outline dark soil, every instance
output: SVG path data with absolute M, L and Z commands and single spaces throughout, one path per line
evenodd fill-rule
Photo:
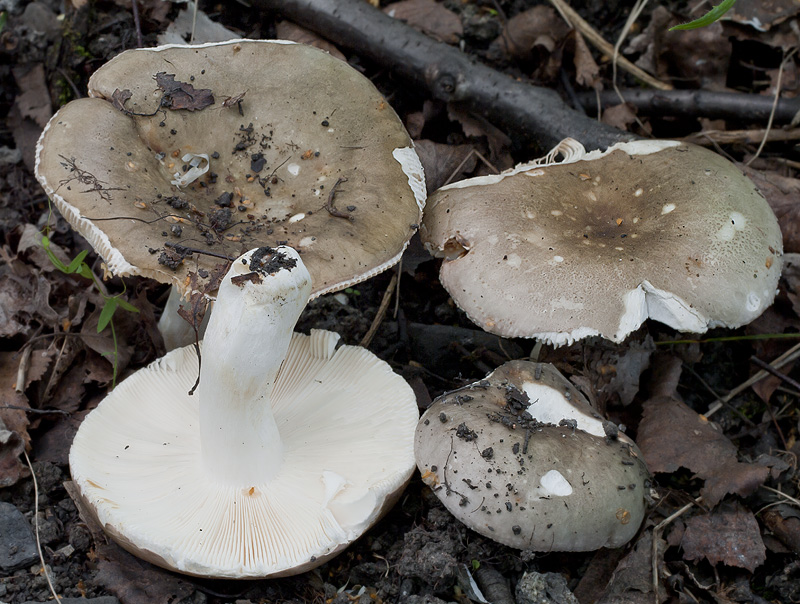
M 571 590 L 579 602 L 800 602 L 800 510 L 797 465 L 798 389 L 792 365 L 757 393 L 747 388 L 711 418 L 733 447 L 735 461 L 767 468 L 758 484 L 723 488 L 716 506 L 696 505 L 654 532 L 653 528 L 707 490 L 712 479 L 682 467 L 659 472 L 654 478 L 653 504 L 638 538 L 628 547 L 589 553 L 521 552 L 484 538 L 453 519 L 417 474 L 391 512 L 341 555 L 311 572 L 285 579 L 235 582 L 197 579 L 172 574 L 135 559 L 82 520 L 66 488 L 68 445 L 83 416 L 111 389 L 110 368 L 98 351 L 80 343 L 62 369 L 45 368 L 23 393 L 31 405 L 28 448 L 38 485 L 38 504 L 29 474 L 0 487 L 0 502 L 12 503 L 38 531 L 49 577 L 61 598 L 113 596 L 124 602 L 266 602 L 346 604 L 372 602 L 425 603 L 478 601 L 472 577 L 493 603 L 573 602 Z M 481 331 L 458 309 L 438 281 L 438 263 L 414 240 L 400 268 L 399 302 L 395 313 L 392 305 L 369 348 L 409 381 L 423 410 L 436 396 L 480 379 L 506 360 L 530 357 L 553 363 L 572 379 L 598 409 L 635 439 L 649 393 L 645 383 L 660 387 L 659 369 L 677 357 L 684 364 L 677 393 L 695 413 L 705 413 L 718 394 L 736 387 L 756 371 L 751 356 L 770 361 L 790 347 L 790 339 L 712 341 L 712 337 L 797 333 L 798 321 L 794 281 L 785 281 L 776 306 L 748 330 L 709 332 L 701 341 L 667 344 L 683 337 L 652 321 L 619 346 L 593 339 L 556 349 L 527 340 L 502 340 Z M 88 314 L 100 311 L 87 283 L 42 269 L 31 251 L 18 251 L 25 225 L 52 225 L 51 240 L 72 258 L 89 247 L 56 214 L 32 174 L 33 146 L 43 125 L 30 107 L 20 103 L 27 68 L 41 66 L 53 108 L 83 93 L 91 73 L 108 59 L 138 43 L 129 1 L 72 2 L 61 20 L 54 18 L 62 8 L 55 0 L 33 3 L 0 1 L 9 21 L 0 34 L 0 147 L 21 151 L 22 161 L 0 160 L 0 289 L 14 281 L 12 266 L 25 268 L 19 279 L 49 279 L 50 306 L 65 306 L 84 295 Z M 403 119 L 426 113 L 416 137 L 451 146 L 470 144 L 502 168 L 530 158 L 531 149 L 516 143 L 512 132 L 502 145 L 491 130 L 469 132 L 422 92 L 408 88 L 388 70 L 353 55 L 347 59 L 374 81 Z M 326 295 L 310 303 L 296 328 L 336 330 L 347 344 L 358 344 L 369 329 L 392 276 L 391 270 L 338 295 Z M 123 377 L 158 357 L 161 345 L 152 328 L 168 291 L 144 279 L 109 280 L 111 293 L 124 291 L 142 311 L 137 319 L 118 315 L 117 334 L 125 350 Z M 464 22 L 464 51 L 512 75 L 526 78 L 532 67 L 487 52 L 505 21 L 534 4 L 520 0 L 493 2 L 445 2 Z M 0 577 L 0 604 L 51 600 L 52 596 L 39 561 Z M 57 327 L 31 309 L 17 333 L 2 333 L 0 353 L 12 376 L 25 343 L 41 337 L 44 348 Z M 273 37 L 276 23 L 238 3 L 205 7 L 212 18 L 246 37 Z M 627 16 L 628 2 L 574 2 L 582 16 L 612 41 Z M 145 0 L 140 7 L 143 44 L 154 47 L 157 35 L 177 15 L 178 5 Z M 696 131 L 698 120 L 653 117 L 646 124 L 659 136 L 676 136 Z M 763 80 L 783 55 L 763 40 L 746 42 Z M 711 510 L 737 529 L 722 538 L 713 523 L 700 544 L 688 540 L 702 518 L 717 521 Z M 761 82 L 739 64 L 727 86 L 758 93 Z M 787 143 L 773 145 L 760 168 L 775 171 L 780 155 L 798 162 L 797 152 Z M 568 98 L 572 66 L 540 80 Z M 532 588 L 534 573 L 558 573 L 569 592 L 550 574 L 550 590 Z M 735 145 L 725 149 L 738 159 L 753 153 L 754 145 Z M 659 597 L 653 593 L 652 551 L 659 571 Z M 609 87 L 607 62 L 595 53 L 602 66 L 600 77 Z M 101 275 L 100 260 L 90 252 L 87 262 Z M 672 2 L 667 7 L 682 12 L 687 3 Z M 728 129 L 749 127 L 746 121 L 728 124 Z M 668 425 L 678 439 L 683 426 Z M 786 179 L 796 175 L 781 163 Z M 14 294 L 0 292 L 4 305 Z M 736 53 L 746 43 L 734 38 Z M 7 395 L 0 405 L 16 405 Z M 489 171 L 479 162 L 474 173 Z

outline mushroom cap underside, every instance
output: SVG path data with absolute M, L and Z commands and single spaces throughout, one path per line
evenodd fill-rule
M 271 41 L 241 40 L 196 46 L 168 46 L 124 52 L 99 69 L 90 79 L 90 97 L 66 104 L 50 121 L 37 146 L 37 177 L 60 211 L 103 257 L 113 274 L 137 274 L 172 283 L 185 291 L 189 272 L 214 271 L 220 258 L 196 253 L 184 260 L 180 249 L 164 249 L 167 243 L 235 257 L 248 248 L 286 244 L 299 250 L 312 275 L 315 295 L 363 280 L 396 262 L 420 221 L 425 199 L 423 171 L 404 126 L 371 82 L 345 63 L 309 46 Z M 187 179 L 183 187 L 172 183 Z
M 418 466 L 425 482 L 454 516 L 484 536 L 516 548 L 537 551 L 582 551 L 621 546 L 635 535 L 646 511 L 645 491 L 649 475 L 636 446 L 623 435 L 610 437 L 596 433 L 601 422 L 586 411 L 589 407 L 583 397 L 564 399 L 564 393 L 578 392 L 558 373 L 562 386 L 546 377 L 556 370 L 551 366 L 515 360 L 500 367 L 484 380 L 438 398 L 422 417 L 417 428 L 415 451 Z M 562 399 L 562 420 L 538 422 L 534 408 L 551 395 Z M 577 402 L 576 415 L 570 415 L 563 401 Z
M 619 342 L 649 317 L 683 331 L 702 332 L 713 326 L 737 327 L 757 317 L 773 300 L 781 268 L 782 242 L 778 223 L 771 209 L 752 183 L 731 162 L 701 147 L 664 142 L 662 148 L 647 141 L 626 144 L 591 159 L 519 169 L 506 176 L 471 179 L 446 187 L 431 195 L 421 232 L 424 241 L 436 254 L 445 256 L 440 279 L 459 306 L 483 329 L 503 336 L 536 337 L 559 345 L 596 334 Z
M 187 395 L 197 376 L 197 358 L 191 347 L 177 349 L 122 382 L 81 424 L 70 453 L 70 468 L 83 498 L 110 536 L 127 550 L 159 566 L 192 575 L 231 578 L 275 577 L 296 574 L 321 564 L 355 540 L 391 506 L 414 470 L 413 435 L 418 415 L 415 398 L 409 386 L 382 361 L 364 349 L 345 345 L 335 350 L 338 335 L 314 329 L 310 336 L 295 334 L 271 400 L 285 449 L 283 464 L 278 475 L 267 484 L 229 486 L 205 474 L 201 468 L 197 396 Z

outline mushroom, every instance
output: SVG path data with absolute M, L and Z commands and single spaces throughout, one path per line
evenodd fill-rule
M 588 153 L 578 142 L 567 138 L 546 157 L 495 176 L 472 178 L 441 188 L 431 196 L 420 233 L 433 254 L 445 257 L 440 272 L 441 283 L 470 318 L 489 332 L 508 337 L 534 337 L 559 346 L 594 334 L 619 342 L 650 317 L 680 331 L 703 332 L 710 327 L 738 327 L 756 318 L 773 301 L 781 268 L 782 242 L 777 220 L 764 198 L 736 166 L 714 153 L 697 146 L 671 141 L 635 141 Z
M 360 282 L 396 264 L 420 221 L 426 195 L 422 167 L 402 122 L 371 82 L 356 70 L 316 48 L 280 41 L 237 40 L 192 46 L 172 45 L 125 51 L 94 72 L 89 83 L 89 97 L 69 102 L 50 120 L 37 145 L 36 176 L 61 213 L 91 244 L 115 276 L 141 275 L 174 285 L 181 296 L 203 289 L 224 257 L 237 257 L 242 250 L 286 244 L 300 251 L 313 279 L 312 297 Z M 190 274 L 207 275 L 206 280 L 191 282 Z
M 196 394 L 189 393 L 198 373 L 198 358 L 192 346 L 176 349 L 122 381 L 81 424 L 70 451 L 70 468 L 83 500 L 109 535 L 125 549 L 157 565 L 191 575 L 231 578 L 286 576 L 310 569 L 332 557 L 369 528 L 394 502 L 414 470 L 413 436 L 418 414 L 412 388 L 385 363 L 361 347 L 337 346 L 338 334 L 314 329 L 309 336 L 291 332 L 312 288 L 308 272 L 296 251 L 284 247 L 253 249 L 234 262 L 220 285 L 217 302 L 202 345 L 202 365 Z
M 532 551 L 587 551 L 626 544 L 636 533 L 645 513 L 648 472 L 636 445 L 610 422 L 604 422 L 581 394 L 554 366 L 524 361 L 509 361 L 482 380 L 439 397 L 422 416 L 416 430 L 415 455 L 423 480 L 456 518 L 478 533 L 509 546 Z

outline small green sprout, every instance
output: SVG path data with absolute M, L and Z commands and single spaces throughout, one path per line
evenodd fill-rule
M 713 8 L 699 18 L 690 22 L 674 26 L 669 29 L 669 31 L 682 30 L 691 30 L 707 26 L 719 20 L 726 12 L 732 8 L 736 0 L 724 0 L 721 4 L 711 7 Z
M 88 253 L 87 249 L 81 252 L 66 266 L 52 251 L 49 237 L 43 233 L 42 240 L 42 246 L 49 259 L 56 269 L 67 275 L 75 274 L 90 280 L 94 283 L 104 300 L 104 304 L 98 319 L 97 333 L 101 333 L 106 327 L 110 327 L 114 346 L 113 361 L 112 388 L 116 386 L 118 363 L 118 347 L 113 320 L 113 317 L 118 307 L 137 314 L 140 310 L 121 297 L 125 291 L 113 296 L 107 295 L 99 285 L 96 277 L 85 260 Z

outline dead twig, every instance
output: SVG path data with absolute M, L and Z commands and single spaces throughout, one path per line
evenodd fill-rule
M 381 324 L 387 312 L 395 287 L 398 282 L 398 273 L 396 272 L 392 277 L 390 282 L 385 291 L 377 312 L 367 332 L 361 341 L 359 345 L 364 348 L 368 348 Z
M 610 57 L 615 55 L 615 48 L 608 42 L 564 0 L 550 0 L 551 4 L 556 8 L 568 25 L 578 30 L 599 50 Z M 648 85 L 659 90 L 671 90 L 673 86 L 657 79 L 625 58 L 620 56 L 617 61 L 621 68 Z
M 61 599 L 56 592 L 50 577 L 43 555 L 40 538 L 38 515 L 39 507 L 39 497 L 38 484 L 33 467 L 27 452 L 23 450 L 23 454 L 30 470 L 34 488 L 34 521 L 35 535 L 38 555 L 41 563 L 42 571 L 47 581 L 50 590 L 56 602 L 61 602 Z
M 743 383 L 733 389 L 725 396 L 717 399 L 709 408 L 704 415 L 707 418 L 715 413 L 736 396 L 743 391 L 767 376 L 768 372 L 764 370 L 760 370 Z M 778 369 L 800 357 L 800 343 L 798 343 L 769 364 L 774 368 Z
M 773 97 L 756 94 L 702 90 L 662 90 L 621 88 L 620 91 L 626 103 L 636 109 L 637 113 L 644 116 L 668 116 L 696 118 L 744 120 L 750 123 L 758 122 L 765 123 L 772 114 L 774 123 L 789 124 L 800 109 L 800 97 L 788 98 L 779 98 L 776 103 Z M 593 105 L 598 95 L 602 106 L 612 106 L 620 102 L 614 90 L 581 92 L 576 94 L 577 101 L 587 106 Z M 773 104 L 775 108 L 774 114 L 772 110 Z
M 342 183 L 347 181 L 347 177 L 339 177 L 331 188 L 324 208 L 328 211 L 330 215 L 337 217 L 344 218 L 350 221 L 354 220 L 353 216 L 345 212 L 338 210 L 334 205 L 334 199 L 338 186 Z

